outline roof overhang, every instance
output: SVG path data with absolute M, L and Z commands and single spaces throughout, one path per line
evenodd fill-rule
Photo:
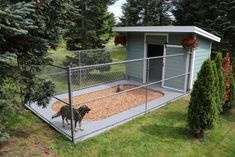
M 113 27 L 112 31 L 113 30 L 115 32 L 138 32 L 159 33 L 194 33 L 212 40 L 218 42 L 220 42 L 221 38 L 210 33 L 204 30 L 194 26 L 129 26 L 127 27 Z

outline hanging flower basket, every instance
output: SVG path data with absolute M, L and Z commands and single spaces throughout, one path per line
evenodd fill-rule
M 191 37 L 186 37 L 188 38 L 185 38 L 181 40 L 181 44 L 186 51 L 188 52 L 192 52 L 193 50 L 194 49 L 198 47 L 198 40 L 195 39 Z
M 115 45 L 116 46 L 120 44 L 124 46 L 126 46 L 127 38 L 126 36 L 115 36 L 115 37 L 114 41 Z

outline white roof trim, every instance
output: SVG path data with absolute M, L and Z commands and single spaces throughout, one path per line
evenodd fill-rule
M 193 26 L 132 26 L 128 27 L 113 27 L 113 31 L 116 32 L 147 32 L 151 33 L 156 32 L 161 33 L 159 32 L 168 33 L 172 32 L 185 33 L 194 33 L 202 36 L 217 42 L 220 42 L 221 38 L 203 30 L 197 27 Z

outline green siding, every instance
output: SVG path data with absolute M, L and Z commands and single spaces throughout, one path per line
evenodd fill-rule
M 127 52 L 127 58 L 128 60 L 144 58 L 144 33 L 128 33 L 128 37 Z M 127 76 L 132 79 L 144 80 L 143 79 L 143 61 L 137 61 L 139 62 L 135 62 L 127 64 L 126 67 Z
M 187 54 L 183 48 L 169 47 L 167 47 L 166 50 L 166 55 L 180 54 L 184 54 L 185 55 L 172 57 L 167 57 L 165 60 L 165 78 L 163 79 L 168 79 L 175 76 L 185 74 L 186 64 L 186 59 L 188 54 Z M 176 78 L 168 80 L 164 82 L 164 86 L 165 86 L 181 90 L 184 90 L 185 80 L 185 76 L 181 76 Z
M 211 52 L 211 41 L 203 37 L 199 36 L 197 36 L 198 43 L 198 47 L 195 52 L 195 56 L 194 71 L 194 82 L 197 78 L 197 74 L 200 70 L 201 67 L 203 63 L 206 59 L 209 59 Z

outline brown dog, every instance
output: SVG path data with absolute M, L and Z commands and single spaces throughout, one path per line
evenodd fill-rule
M 83 130 L 81 126 L 81 122 L 84 117 L 91 109 L 89 108 L 85 105 L 84 105 L 82 106 L 81 107 L 77 109 L 73 109 L 74 116 L 75 126 L 74 131 L 77 131 L 76 126 L 77 126 L 77 122 L 79 122 L 79 128 L 82 132 Z M 62 123 L 63 125 L 61 126 L 65 127 L 64 122 L 64 118 L 69 125 L 68 120 L 68 119 L 71 120 L 70 110 L 70 106 L 66 105 L 62 107 L 61 107 L 60 111 L 51 117 L 52 119 L 57 117 L 62 116 Z

